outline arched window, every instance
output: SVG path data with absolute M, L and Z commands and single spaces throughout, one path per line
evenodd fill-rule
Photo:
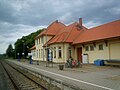
M 62 52 L 61 47 L 58 47 L 58 58 L 62 58 Z
M 56 58 L 56 47 L 54 47 L 54 58 Z
M 71 57 L 72 53 L 71 47 L 68 47 L 68 56 Z
M 43 49 L 41 49 L 41 58 L 43 58 Z

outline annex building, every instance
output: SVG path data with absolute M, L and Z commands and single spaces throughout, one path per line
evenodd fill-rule
M 94 63 L 94 60 L 100 59 L 105 60 L 120 60 L 120 20 L 118 20 L 111 22 L 95 27 L 89 29 L 82 25 L 82 17 L 81 19 L 80 17 L 79 22 L 75 22 L 67 26 L 57 20 L 51 24 L 41 33 L 35 38 L 35 45 L 31 48 L 32 58 L 34 60 L 38 60 L 42 61 L 51 60 L 54 62 L 66 62 L 71 56 L 74 60 L 78 60 L 83 63 Z

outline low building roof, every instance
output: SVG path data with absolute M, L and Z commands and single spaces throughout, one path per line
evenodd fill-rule
M 35 45 L 31 47 L 30 50 L 35 50 L 36 48 L 36 46 Z
M 106 39 L 116 37 L 120 37 L 120 20 L 118 20 L 105 24 L 92 28 L 88 30 L 85 30 L 82 32 L 81 33 L 77 39 L 73 42 L 73 44 L 77 44 L 82 43 L 93 41 Z
M 60 21 L 59 23 L 57 19 L 56 21 L 55 21 L 51 24 L 45 29 L 43 29 L 45 30 L 41 32 L 35 39 L 36 39 L 43 35 L 52 35 L 53 36 L 57 34 L 61 29 L 65 27 L 66 26 L 62 23 Z
M 83 26 L 82 27 L 82 28 L 79 27 L 79 23 L 77 22 L 74 23 L 69 25 L 65 27 L 61 30 L 60 31 L 59 33 L 48 42 L 48 44 L 58 43 L 65 42 L 72 43 L 80 33 L 81 32 L 84 30 L 88 29 Z

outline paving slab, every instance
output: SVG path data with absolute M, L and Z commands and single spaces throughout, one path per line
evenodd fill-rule
M 64 70 L 59 70 L 58 65 L 60 64 L 53 64 L 53 69 L 52 67 L 49 63 L 49 67 L 46 67 L 46 63 L 44 62 L 39 62 L 39 65 L 38 65 L 34 62 L 33 64 L 29 64 L 29 62 L 28 61 L 24 62 L 20 62 L 13 60 L 9 60 L 14 63 L 30 69 L 38 72 L 55 79 L 60 80 L 62 81 L 60 82 L 64 82 L 74 85 L 83 89 L 92 90 L 120 90 L 120 68 L 116 67 L 104 66 L 86 65 L 82 65 L 84 66 L 81 68 L 64 68 Z

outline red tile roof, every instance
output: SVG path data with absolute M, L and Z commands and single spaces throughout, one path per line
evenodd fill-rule
M 88 29 L 83 26 L 82 25 L 82 29 L 81 29 L 77 26 L 79 26 L 79 23 L 75 22 L 75 23 L 69 25 L 64 28 L 54 37 L 47 43 L 49 44 L 58 43 L 65 42 L 72 43 L 74 40 L 80 33 L 81 32 L 84 30 Z
M 74 44 L 82 43 L 87 42 L 93 41 L 106 39 L 116 37 L 120 37 L 120 20 L 116 20 L 118 21 L 115 21 L 105 24 L 92 28 L 88 30 L 82 32 L 79 36 L 73 43 Z
M 31 47 L 30 50 L 35 50 L 36 49 L 35 45 Z
M 53 36 L 57 34 L 61 29 L 65 27 L 65 25 L 63 23 L 59 22 L 58 21 L 58 20 L 55 21 L 51 24 L 42 32 L 34 39 L 36 39 L 41 36 L 43 35 L 47 35 L 45 34 L 49 35 L 53 35 Z

